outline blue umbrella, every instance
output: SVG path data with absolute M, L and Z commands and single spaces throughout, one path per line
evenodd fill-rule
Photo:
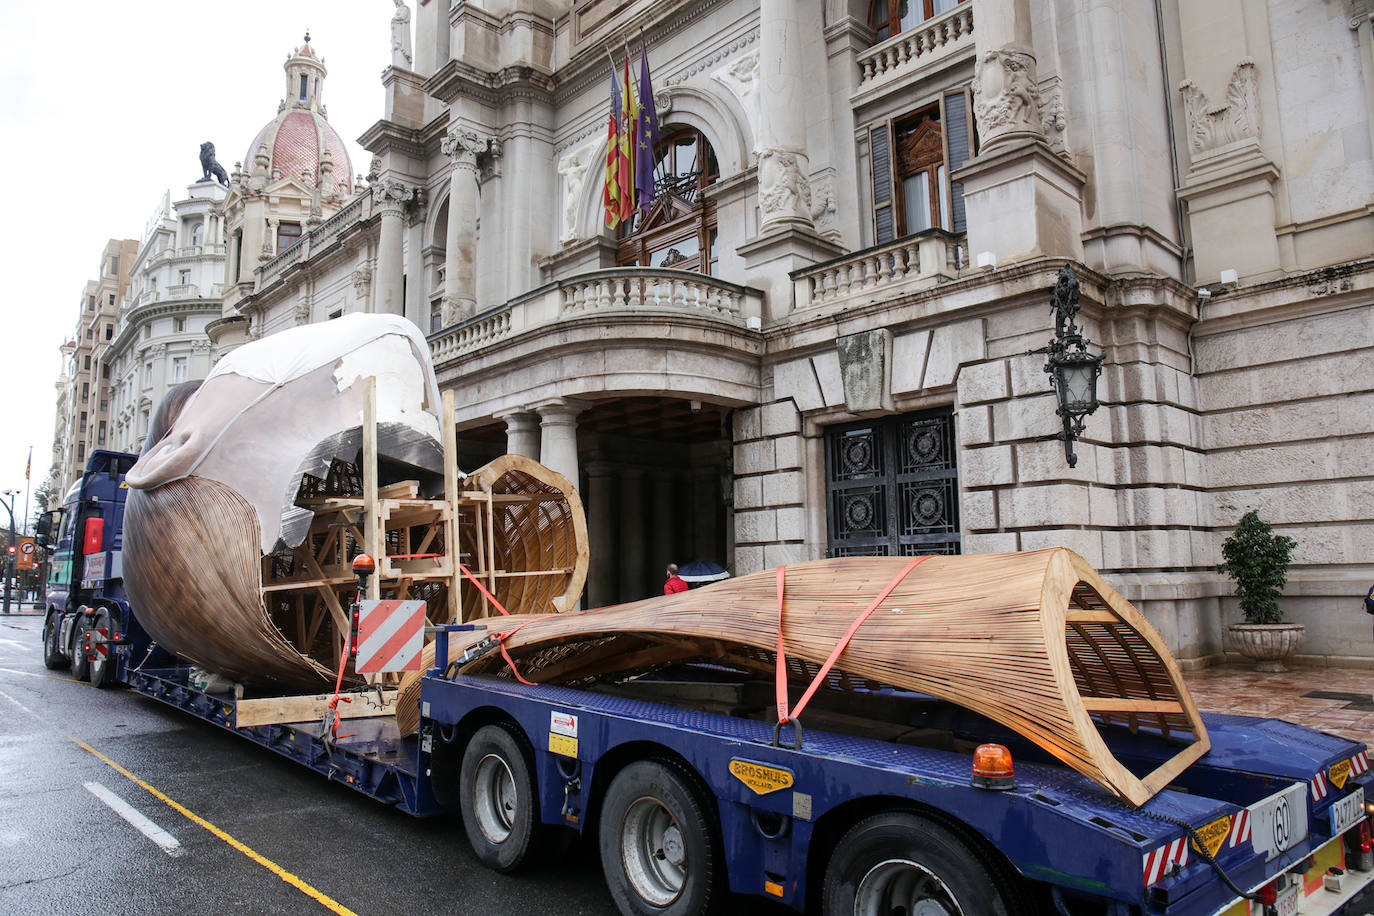
M 678 576 L 686 582 L 692 585 L 698 585 L 722 580 L 731 577 L 727 570 L 719 564 L 708 561 L 694 561 L 682 565 L 678 571 Z

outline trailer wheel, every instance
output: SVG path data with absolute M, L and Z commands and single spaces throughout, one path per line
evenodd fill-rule
M 94 646 L 89 663 L 89 676 L 91 684 L 99 689 L 114 683 L 115 661 L 112 648 L 106 645 L 104 654 Z M 92 620 L 89 630 L 92 639 L 109 639 L 112 631 L 110 614 L 106 609 L 100 609 Z
M 710 911 L 721 900 L 718 891 L 723 871 L 706 806 L 695 787 L 674 768 L 657 761 L 639 761 L 620 771 L 608 787 L 600 815 L 599 843 L 605 880 L 622 914 L 692 914 Z
M 841 838 L 825 870 L 823 912 L 873 916 L 900 912 L 915 916 L 1007 916 L 1020 911 L 1005 888 L 1000 871 L 985 864 L 979 855 L 945 827 L 915 814 L 894 812 L 867 817 L 852 828 Z
M 89 663 L 85 649 L 86 637 L 88 630 L 87 618 L 85 612 L 87 608 L 81 607 L 78 613 L 77 621 L 72 628 L 71 643 L 69 649 L 70 669 L 75 679 L 79 681 L 89 680 Z
M 470 843 L 479 860 L 488 867 L 503 873 L 511 873 L 532 862 L 545 829 L 539 819 L 536 783 L 523 742 L 502 725 L 487 725 L 477 731 L 466 747 L 460 769 L 460 788 L 462 817 Z
M 59 614 L 55 612 L 47 615 L 43 632 L 43 654 L 45 667 L 51 670 L 56 670 L 66 667 L 69 659 L 62 652 L 58 644 L 60 637 Z

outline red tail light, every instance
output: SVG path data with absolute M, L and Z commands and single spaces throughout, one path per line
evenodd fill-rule
M 1275 880 L 1261 887 L 1256 893 L 1256 901 L 1266 906 L 1271 906 L 1275 905 L 1278 895 L 1278 882 Z
M 104 518 L 88 518 L 85 523 L 83 543 L 83 556 L 101 552 L 103 545 L 103 534 Z
M 1361 821 L 1358 828 L 1359 832 L 1358 842 L 1360 851 L 1364 853 L 1370 852 L 1372 846 L 1370 820 L 1367 818 Z

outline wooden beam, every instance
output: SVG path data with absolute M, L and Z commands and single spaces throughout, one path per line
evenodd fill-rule
M 378 475 L 376 378 L 371 376 L 364 378 L 362 443 L 363 447 L 362 466 L 364 506 L 364 549 L 377 563 L 379 573 L 382 565 L 381 555 L 383 534 L 378 511 Z M 366 597 L 371 600 L 380 600 L 380 575 L 373 575 L 368 579 Z
M 1091 623 L 1101 623 L 1105 624 L 1122 623 L 1121 619 L 1113 612 L 1106 610 L 1096 610 L 1079 608 L 1070 606 L 1066 612 L 1066 622 Z
M 354 580 L 352 576 L 333 577 L 325 576 L 322 572 L 319 576 L 308 579 L 274 580 L 272 584 L 262 586 L 262 592 L 267 593 L 288 590 L 298 590 L 315 588 L 325 586 L 345 584 Z
M 237 700 L 236 705 L 235 726 L 239 728 L 269 724 L 319 722 L 328 706 L 333 694 L 306 695 Z M 376 691 L 345 694 L 352 702 L 340 702 L 336 708 L 340 718 L 349 719 L 393 715 L 397 691 L 387 689 L 383 694 L 384 703 L 378 704 Z
M 1093 697 L 1081 697 L 1084 708 L 1090 712 L 1107 712 L 1173 714 L 1183 714 L 1183 708 L 1179 701 L 1121 698 Z

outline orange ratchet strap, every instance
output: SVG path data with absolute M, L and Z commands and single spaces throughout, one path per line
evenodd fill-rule
M 530 686 L 535 686 L 534 682 L 527 680 L 520 674 L 506 648 L 504 641 L 532 621 L 526 621 L 511 630 L 503 633 L 493 634 L 497 640 L 501 654 L 515 676 L 520 682 Z M 495 597 L 461 562 L 458 566 L 461 573 L 468 578 L 502 615 L 510 617 L 509 613 Z
M 852 623 L 837 643 L 794 709 L 789 709 L 788 688 L 783 630 L 785 567 L 777 567 L 778 638 L 776 654 L 776 696 L 779 724 L 796 721 L 860 626 L 917 565 L 931 558 L 927 555 L 913 559 L 895 576 Z

